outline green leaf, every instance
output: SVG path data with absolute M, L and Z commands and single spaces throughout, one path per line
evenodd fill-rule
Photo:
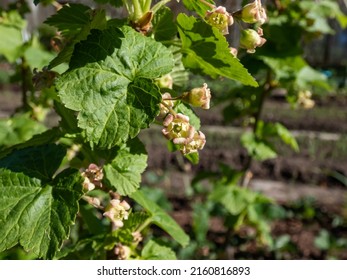
M 29 147 L 22 149 L 14 151 L 10 154 L 0 160 L 0 168 L 5 168 L 10 170 L 13 172 L 21 172 L 25 174 L 30 177 L 34 177 L 43 181 L 49 181 L 53 176 L 56 171 L 60 165 L 62 160 L 66 154 L 66 150 L 64 147 L 54 144 L 48 144 L 46 145 Z
M 13 11 L 5 13 L 3 12 L 0 16 L 0 55 L 3 55 L 11 64 L 22 55 L 24 50 L 23 45 L 24 44 L 22 36 L 22 30 L 25 26 L 25 23 L 20 16 L 17 11 Z
M 49 18 L 47 23 L 57 27 L 58 28 L 67 29 L 62 33 L 70 39 L 69 43 L 65 46 L 61 52 L 50 62 L 49 66 L 51 69 L 65 62 L 69 63 L 75 47 L 76 43 L 86 39 L 90 33 L 91 29 L 97 29 L 104 30 L 107 26 L 106 15 L 104 10 L 92 10 L 87 7 L 80 4 L 73 4 L 72 8 L 69 6 L 64 6 L 56 15 L 52 16 L 53 18 Z M 74 9 L 80 10 L 80 13 L 70 15 L 70 19 L 76 16 L 80 19 L 71 26 L 69 20 L 65 21 L 65 17 L 70 13 L 74 13 Z M 62 9 L 66 9 L 62 15 L 58 14 Z M 73 6 L 75 5 L 80 5 L 77 7 Z
M 333 90 L 331 89 L 333 88 L 329 85 L 328 80 L 326 76 L 320 72 L 307 65 L 298 71 L 296 81 L 297 85 L 302 89 L 306 89 L 313 86 L 322 88 L 323 89 L 327 91 Z
M 155 203 L 149 199 L 139 190 L 129 195 L 133 199 L 144 208 L 151 214 L 152 222 L 161 228 L 169 234 L 174 239 L 183 246 L 187 246 L 189 241 L 189 237 L 176 222 L 176 221 L 163 210 Z
M 48 24 L 48 25 L 56 27 L 63 35 L 75 35 L 81 32 L 82 28 L 90 22 L 91 14 L 91 9 L 87 6 L 80 4 L 76 4 L 70 3 L 72 4 L 64 5 L 58 12 L 47 19 L 44 23 Z
M 182 43 L 183 62 L 186 67 L 197 70 L 201 70 L 206 74 L 214 78 L 222 76 L 239 81 L 245 85 L 258 86 L 257 83 L 240 62 L 240 61 L 231 54 L 228 43 L 223 35 L 215 28 L 202 21 L 200 21 L 193 17 L 189 17 L 183 14 L 179 14 L 177 18 L 178 29 Z
M 103 234 L 106 234 L 107 232 L 108 227 L 105 226 L 104 220 L 99 217 L 100 214 L 95 207 L 89 204 L 84 204 L 86 205 L 80 205 L 79 212 L 83 220 L 83 222 L 87 228 L 90 233 L 95 236 Z
M 279 136 L 284 143 L 290 146 L 293 150 L 297 152 L 299 151 L 299 147 L 297 142 L 296 140 L 290 131 L 285 127 L 279 123 L 275 123 L 275 127 L 277 135 Z
M 261 56 L 257 56 L 261 59 L 273 70 L 276 76 L 276 79 L 280 80 L 285 79 L 283 80 L 294 79 L 299 71 L 307 64 L 301 56 L 295 56 L 277 57 Z
M 314 243 L 315 247 L 316 247 L 321 250 L 328 250 L 331 246 L 330 236 L 328 231 L 326 229 L 322 229 L 319 233 L 319 235 L 314 239 Z
M 78 200 L 82 194 L 82 189 L 81 178 L 78 171 L 66 170 L 60 174 L 49 184 L 42 185 L 39 179 L 29 177 L 21 173 L 16 173 L 9 170 L 0 170 L 0 251 L 8 249 L 19 243 L 23 246 L 25 250 L 34 252 L 38 257 L 42 257 L 46 259 L 52 259 L 61 246 L 64 240 L 68 237 L 71 224 L 73 224 L 78 208 Z
M 28 147 L 42 145 L 54 142 L 58 140 L 62 135 L 62 133 L 60 129 L 56 127 L 42 132 L 44 133 L 34 135 L 32 138 L 25 142 L 20 143 L 12 146 L 0 152 L 0 158 L 2 158 L 14 151 L 14 150 L 19 149 L 27 148 Z
M 181 113 L 189 117 L 189 123 L 197 130 L 199 130 L 201 125 L 200 119 L 189 105 L 182 103 L 180 103 L 176 108 L 178 113 Z
M 185 7 L 189 10 L 194 11 L 198 14 L 203 18 L 205 17 L 207 11 L 212 9 L 207 5 L 198 0 L 183 0 L 183 3 Z M 215 5 L 215 2 L 212 0 L 205 0 L 205 1 L 214 5 Z
M 251 190 L 233 185 L 227 185 L 220 183 L 213 189 L 214 190 L 210 193 L 209 198 L 213 201 L 221 203 L 232 215 L 240 215 L 243 211 L 247 210 L 250 205 L 254 204 L 266 204 L 272 201 L 266 197 Z
M 116 145 L 120 145 L 138 134 L 140 130 L 149 126 L 159 112 L 159 104 L 161 100 L 161 95 L 158 88 L 151 79 L 159 77 L 171 71 L 173 67 L 172 53 L 161 44 L 140 34 L 127 26 L 122 29 L 124 37 L 120 48 L 114 50 L 111 56 L 107 56 L 104 60 L 96 61 L 100 56 L 88 58 L 76 51 L 72 58 L 75 62 L 80 58 L 82 64 L 87 60 L 86 66 L 67 71 L 57 82 L 58 94 L 66 107 L 79 112 L 78 117 L 78 126 L 85 130 L 88 141 L 97 145 L 101 148 L 109 148 Z M 106 48 L 100 43 L 110 44 L 103 41 L 99 43 L 99 48 Z M 84 43 L 87 43 L 94 38 L 89 37 Z M 109 38 L 116 41 L 120 38 Z M 111 32 L 107 29 L 102 32 Z M 93 60 L 97 62 L 88 63 Z
M 248 204 L 248 200 L 245 198 L 245 194 L 241 189 L 234 186 L 231 186 L 219 185 L 210 193 L 209 198 L 210 200 L 221 203 L 232 215 L 238 215 L 243 211 L 245 210 Z
M 187 70 L 185 68 L 182 62 L 182 54 L 179 47 L 173 46 L 169 46 L 170 49 L 174 55 L 174 57 L 175 65 L 173 69 L 170 73 L 170 75 L 172 78 L 174 87 L 179 87 L 184 88 L 188 84 L 189 78 L 189 74 Z
M 5 146 L 12 146 L 19 143 L 29 140 L 34 135 L 42 132 L 46 129 L 44 125 L 38 122 L 31 119 L 28 113 L 24 114 L 16 115 L 10 118 L 6 119 L 0 119 L 0 147 Z
M 210 212 L 211 210 L 207 203 L 206 203 L 197 202 L 193 204 L 193 228 L 196 240 L 200 243 L 202 243 L 206 242 L 206 237 L 209 229 L 210 219 Z
M 166 41 L 171 39 L 175 36 L 177 32 L 177 28 L 173 21 L 173 14 L 169 8 L 167 7 L 162 7 L 160 10 L 155 13 L 152 22 L 153 27 L 152 30 L 154 37 L 156 41 Z
M 241 142 L 244 147 L 245 147 L 249 154 L 250 155 L 255 159 L 259 161 L 267 160 L 268 159 L 275 158 L 277 155 L 276 151 L 270 146 L 270 144 L 263 140 L 259 139 L 252 133 L 244 133 L 241 138 Z
M 169 247 L 165 246 L 163 246 L 152 240 L 149 240 L 144 247 L 141 253 L 141 255 L 142 259 L 147 260 L 176 260 L 176 256 L 174 251 Z
M 299 151 L 299 147 L 296 140 L 289 130 L 281 124 L 279 123 L 264 123 L 263 121 L 259 121 L 256 134 L 259 139 L 267 140 L 267 141 L 274 137 L 276 138 L 280 138 L 283 142 L 289 146 L 295 151 Z
M 70 69 L 81 67 L 85 66 L 86 64 L 101 61 L 105 59 L 108 56 L 112 55 L 115 49 L 120 47 L 121 43 L 120 37 L 124 37 L 123 36 L 119 29 L 107 29 L 103 31 L 97 29 L 93 29 L 88 37 L 86 41 L 83 41 L 76 44 L 69 65 Z
M 183 156 L 185 156 L 185 158 L 186 158 L 193 164 L 195 165 L 199 163 L 199 153 L 197 152 L 193 152 L 195 153 L 191 153 Z
M 299 5 L 302 9 L 306 10 L 306 17 L 313 20 L 313 24 L 309 25 L 307 29 L 308 31 L 313 32 L 328 33 L 333 34 L 336 32 L 329 25 L 328 18 L 336 18 L 341 26 L 342 27 L 346 27 L 347 22 L 347 18 L 341 10 L 337 1 L 323 0 L 317 3 L 310 1 L 300 1 Z
M 129 195 L 137 190 L 141 181 L 141 174 L 145 169 L 147 165 L 147 154 L 145 150 L 144 145 L 136 138 L 128 142 L 128 146 L 123 148 L 118 151 L 117 155 L 110 164 L 105 165 L 104 168 L 105 177 L 109 182 L 113 188 L 115 188 L 118 193 L 122 195 Z

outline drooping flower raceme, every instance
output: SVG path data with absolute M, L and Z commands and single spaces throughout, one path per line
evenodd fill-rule
M 221 31 L 223 35 L 225 35 L 229 33 L 228 28 L 230 26 L 234 23 L 233 17 L 227 12 L 225 7 L 221 6 L 217 7 L 216 7 L 210 11 L 206 11 L 205 19 L 210 25 L 215 27 Z
M 206 83 L 204 83 L 203 87 L 199 88 L 195 88 L 184 94 L 183 95 L 182 100 L 185 101 L 191 105 L 196 107 L 200 107 L 203 109 L 208 109 L 210 108 L 210 104 L 211 94 L 210 89 L 208 88 Z
M 118 199 L 112 199 L 106 210 L 103 215 L 109 219 L 113 224 L 116 229 L 123 226 L 124 225 L 123 220 L 127 220 L 128 219 L 130 206 L 125 200 L 121 201 Z

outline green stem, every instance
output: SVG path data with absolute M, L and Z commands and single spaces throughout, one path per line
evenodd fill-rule
M 138 227 L 136 231 L 140 232 L 144 230 L 151 222 L 152 224 L 152 218 L 150 217 L 148 218 L 143 222 L 145 223 L 143 223 Z
M 215 5 L 212 4 L 204 0 L 199 0 L 200 2 L 208 6 L 213 9 L 215 8 Z
M 127 11 L 128 11 L 129 16 L 133 14 L 132 4 L 129 2 L 132 0 L 121 0 L 123 1 L 123 5 L 125 6 Z
M 271 70 L 268 70 L 267 75 L 266 81 L 263 87 L 263 91 L 261 93 L 257 112 L 254 114 L 255 122 L 253 128 L 253 132 L 256 138 L 256 134 L 258 129 L 259 122 L 261 121 L 261 115 L 264 107 L 265 101 L 272 88 L 271 85 Z M 252 165 L 253 161 L 253 157 L 250 155 L 248 155 L 246 162 L 243 169 L 244 174 L 241 179 L 241 186 L 247 186 L 247 181 L 249 181 L 249 171 Z
M 21 86 L 22 98 L 22 108 L 25 112 L 26 111 L 28 110 L 30 106 L 29 106 L 27 93 L 29 89 L 28 81 L 27 81 L 29 73 L 28 68 L 26 61 L 26 60 L 23 56 L 21 59 L 20 71 L 21 69 L 21 78 L 22 82 Z
M 134 10 L 132 15 L 130 15 L 131 19 L 136 22 L 138 20 L 143 16 L 143 11 L 141 6 L 139 2 L 139 0 L 132 0 L 133 5 L 134 9 Z
M 176 116 L 176 112 L 170 107 L 166 104 L 164 103 L 166 102 L 161 102 L 162 105 L 166 107 L 173 116 Z
M 143 6 L 142 4 L 142 9 L 143 13 L 144 13 L 148 12 L 151 8 L 152 0 L 144 0 L 145 2 Z
M 171 1 L 172 0 L 163 0 L 159 2 L 152 7 L 151 11 L 154 13 L 155 13 L 164 5 Z

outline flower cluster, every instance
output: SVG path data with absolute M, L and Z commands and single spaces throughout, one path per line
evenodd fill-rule
M 162 132 L 165 137 L 170 140 L 176 145 L 178 145 L 181 152 L 185 155 L 196 152 L 204 147 L 206 140 L 205 136 L 201 131 L 197 131 L 190 123 L 189 117 L 181 113 L 177 113 L 174 109 L 178 101 L 183 101 L 195 107 L 199 107 L 203 109 L 210 109 L 211 92 L 206 83 L 204 83 L 202 87 L 194 88 L 178 97 L 172 98 L 169 93 L 164 93 L 162 96 L 162 101 L 160 105 L 160 112 L 159 117 L 163 118 L 163 127 Z
M 217 7 L 203 0 L 199 0 L 203 3 L 212 8 L 206 12 L 205 17 L 206 22 L 220 30 L 223 35 L 229 34 L 228 29 L 234 22 L 234 19 L 248 24 L 252 24 L 256 25 L 256 30 L 252 29 L 242 29 L 240 36 L 240 43 L 239 47 L 246 49 L 248 53 L 254 53 L 256 47 L 260 47 L 267 41 L 263 37 L 263 30 L 259 27 L 267 21 L 267 15 L 265 10 L 262 5 L 261 0 L 255 0 L 251 3 L 245 5 L 242 9 L 231 14 L 227 12 L 225 7 L 219 6 Z M 232 55 L 236 57 L 238 51 L 234 48 L 230 49 Z
M 262 5 L 261 0 L 255 0 L 255 1 L 246 5 L 240 10 L 234 13 L 233 16 L 237 19 L 241 20 L 246 23 L 253 24 L 257 25 L 256 30 L 252 29 L 245 29 L 241 31 L 240 38 L 240 47 L 246 49 L 248 53 L 255 53 L 255 48 L 260 47 L 267 41 L 263 37 L 263 31 L 260 26 L 264 24 L 267 20 L 267 15 L 265 10 Z
M 305 109 L 310 109 L 314 107 L 316 101 L 312 100 L 312 92 L 307 90 L 305 91 L 300 91 L 298 95 L 298 99 L 297 102 L 299 106 Z
M 103 178 L 103 173 L 102 168 L 93 163 L 91 163 L 85 171 L 81 174 L 84 178 L 83 187 L 88 191 L 89 191 L 93 190 L 96 186 L 101 187 L 102 187 L 102 182 L 101 182 Z
M 185 155 L 195 152 L 199 150 L 203 149 L 204 145 L 205 145 L 206 141 L 205 135 L 200 131 L 196 131 L 194 127 L 189 123 L 189 117 L 179 113 L 175 115 L 170 114 L 165 118 L 163 122 L 164 128 L 162 131 L 163 135 L 168 139 L 173 141 L 172 142 L 180 147 L 180 151 Z
M 128 219 L 130 206 L 125 200 L 121 201 L 118 199 L 112 199 L 109 204 L 105 210 L 106 210 L 103 215 L 109 219 L 113 224 L 115 229 L 122 227 L 124 225 L 123 220 L 127 220 Z

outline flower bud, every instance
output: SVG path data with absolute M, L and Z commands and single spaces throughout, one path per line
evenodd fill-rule
M 199 88 L 195 88 L 188 92 L 184 94 L 182 100 L 185 101 L 193 106 L 197 107 L 201 107 L 203 109 L 209 109 L 210 107 L 210 102 L 211 96 L 210 89 L 208 88 L 206 83 L 204 83 L 203 87 Z
M 238 53 L 238 50 L 236 48 L 230 47 L 229 49 L 231 54 L 236 58 Z
M 141 232 L 137 231 L 133 232 L 132 231 L 133 241 L 137 243 L 137 242 L 141 242 L 143 239 Z
M 88 203 L 97 208 L 100 208 L 101 204 L 100 199 L 96 197 L 94 197 L 84 196 L 84 201 L 85 199 Z
M 264 8 L 263 8 L 260 0 L 256 0 L 252 3 L 250 3 L 246 5 L 239 11 L 233 14 L 236 18 L 240 19 L 246 23 L 252 24 L 257 23 L 260 25 L 264 24 L 266 22 L 267 18 L 266 12 Z
M 228 26 L 232 25 L 234 21 L 232 16 L 227 12 L 225 7 L 220 6 L 215 8 L 211 11 L 207 11 L 205 17 L 205 19 L 210 25 L 215 27 L 221 31 L 223 35 L 229 34 L 228 30 Z
M 119 243 L 119 244 L 116 245 L 114 249 L 114 252 L 117 257 L 118 260 L 125 260 L 129 258 L 131 254 L 131 249 L 127 246 L 123 245 Z
M 252 29 L 246 29 L 241 31 L 240 42 L 240 47 L 246 49 L 248 53 L 253 53 L 255 52 L 255 48 L 258 47 L 262 46 L 266 41 L 266 39 L 262 38 L 260 34 L 259 36 L 259 33 L 262 33 L 262 29 L 258 29 L 258 32 Z
M 156 84 L 161 88 L 167 88 L 172 89 L 173 85 L 173 79 L 171 75 L 169 74 L 167 74 L 155 80 Z
M 160 110 L 159 117 L 162 118 L 166 116 L 169 112 L 169 107 L 171 110 L 175 104 L 175 102 L 172 98 L 170 94 L 170 93 L 165 92 L 162 96 L 162 101 L 159 106 L 160 106 Z

